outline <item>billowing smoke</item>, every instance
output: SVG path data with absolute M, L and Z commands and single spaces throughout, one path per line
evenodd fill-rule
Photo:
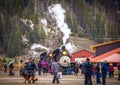
M 40 49 L 44 49 L 48 51 L 50 50 L 46 47 L 41 45 L 42 44 L 37 44 L 35 43 L 31 46 L 31 50 Z
M 53 5 L 48 7 L 49 14 L 51 15 L 52 19 L 56 21 L 57 26 L 63 34 L 63 44 L 70 53 L 72 53 L 77 49 L 74 44 L 72 44 L 69 42 L 66 41 L 69 39 L 71 32 L 71 31 L 68 26 L 66 22 L 65 21 L 65 15 L 66 11 L 62 8 L 61 4 L 53 4 Z
M 32 50 L 28 51 L 30 52 L 28 53 L 34 57 L 36 57 L 40 54 L 34 50 L 39 49 L 43 49 L 47 51 L 48 53 L 50 49 L 46 47 L 41 45 L 41 44 L 34 43 L 31 47 L 30 49 Z
M 69 53 L 72 53 L 77 49 L 75 45 L 70 43 L 69 41 L 66 45 L 65 45 L 67 50 L 69 50 Z
M 65 45 L 67 41 L 67 38 L 68 40 L 71 33 L 71 30 L 69 29 L 67 24 L 65 22 L 65 13 L 66 11 L 62 8 L 61 4 L 55 4 L 49 7 L 48 8 L 49 13 L 51 14 L 52 19 L 56 20 L 57 27 L 58 27 L 63 34 L 63 44 Z

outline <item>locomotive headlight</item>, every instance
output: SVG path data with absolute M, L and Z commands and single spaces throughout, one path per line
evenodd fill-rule
M 49 54 L 49 57 L 52 58 L 54 56 L 51 54 Z
M 63 51 L 62 53 L 63 55 L 67 55 L 67 51 Z

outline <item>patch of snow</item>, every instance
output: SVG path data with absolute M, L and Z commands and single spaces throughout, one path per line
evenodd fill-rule
M 34 30 L 34 25 L 32 21 L 30 20 L 29 19 L 30 24 L 31 25 L 29 25 L 32 30 Z
M 66 44 L 67 40 L 67 38 L 68 40 L 71 33 L 71 31 L 68 26 L 65 22 L 65 13 L 66 11 L 62 8 L 61 4 L 54 4 L 50 6 L 49 5 L 48 9 L 50 16 L 51 14 L 52 20 L 53 18 L 56 22 L 57 26 L 63 34 L 63 44 Z
M 45 29 L 45 34 L 48 35 L 48 34 L 50 31 L 50 30 L 47 26 L 48 24 L 46 19 L 42 19 L 40 20 L 43 25 L 44 31 Z
M 26 25 L 28 24 L 26 23 L 27 21 L 27 19 L 21 19 L 22 22 Z
M 22 35 L 22 42 L 24 43 L 28 42 L 28 38 L 27 40 L 26 35 Z
M 21 20 L 28 28 L 28 26 L 32 29 L 30 30 L 34 30 L 34 25 L 32 21 L 27 19 L 21 19 Z
M 45 26 L 49 25 L 48 24 L 46 19 L 41 19 L 41 23 Z

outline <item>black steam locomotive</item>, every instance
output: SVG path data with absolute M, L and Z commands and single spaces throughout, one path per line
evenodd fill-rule
M 55 50 L 51 53 L 49 53 L 45 52 L 40 55 L 40 59 L 43 60 L 43 58 L 46 62 L 50 63 L 52 60 L 53 59 L 54 59 L 59 63 L 61 72 L 64 74 L 72 74 L 71 60 L 70 58 L 71 58 L 68 51 L 64 48 L 66 47 L 64 45 L 61 49 L 57 49 Z

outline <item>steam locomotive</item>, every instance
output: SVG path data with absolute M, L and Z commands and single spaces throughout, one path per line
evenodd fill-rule
M 49 53 L 45 52 L 40 55 L 40 59 L 43 60 L 43 59 L 47 62 L 49 63 L 47 64 L 51 63 L 52 59 L 54 59 L 59 63 L 60 67 L 60 71 L 64 74 L 72 74 L 72 66 L 70 58 L 71 58 L 70 54 L 69 53 L 66 49 L 64 45 L 61 49 L 57 49 L 52 52 Z

